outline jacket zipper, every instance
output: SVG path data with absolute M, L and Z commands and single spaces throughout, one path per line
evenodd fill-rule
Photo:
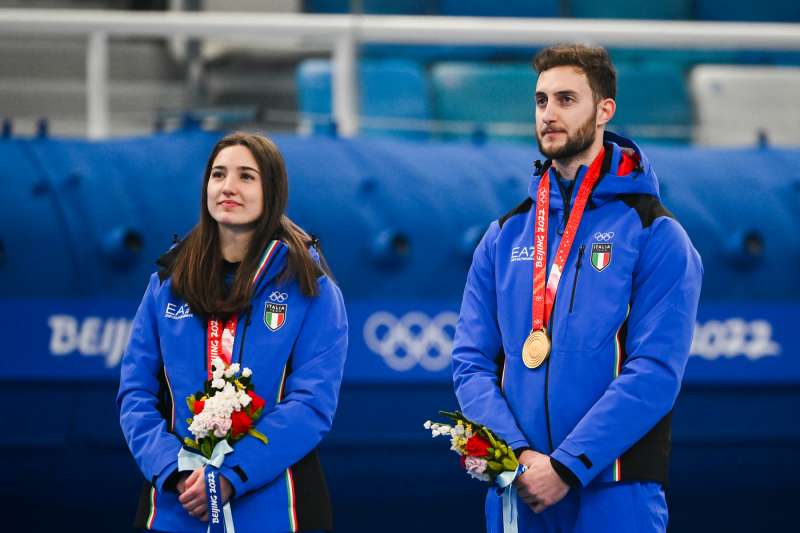
M 251 324 L 251 317 L 252 305 L 248 307 L 246 314 L 246 320 L 243 328 L 242 335 L 239 346 L 238 362 L 241 366 L 243 357 L 243 350 L 245 342 L 246 334 L 248 326 Z
M 549 448 L 550 454 L 554 450 L 553 443 L 549 410 L 549 376 L 550 362 L 552 358 L 552 343 L 551 346 L 551 351 L 546 360 L 544 391 L 544 401 L 546 424 Z M 553 303 L 553 311 L 551 314 L 550 321 L 548 325 L 548 335 L 552 340 L 552 333 L 553 315 L 555 307 L 555 300 Z
M 578 276 L 582 263 L 582 258 L 584 254 L 585 250 L 585 245 L 581 244 L 579 248 L 574 277 L 570 302 L 569 311 L 571 314 L 573 311 L 575 294 L 576 290 Z
M 574 182 L 570 188 L 569 195 L 564 188 L 559 178 L 556 178 L 557 183 L 559 191 L 561 195 L 564 206 L 564 214 L 558 228 L 558 234 L 562 235 L 566 228 L 567 223 L 569 219 L 571 208 L 570 204 L 571 200 L 572 189 L 574 188 Z

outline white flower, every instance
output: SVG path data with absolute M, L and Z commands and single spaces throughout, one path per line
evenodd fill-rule
M 424 423 L 423 427 L 427 430 L 431 429 L 431 426 L 432 424 L 430 420 L 428 420 Z
M 252 372 L 250 368 L 246 367 L 242 370 L 242 374 L 241 372 L 242 377 L 247 378 L 251 376 L 252 374 Z
M 247 407 L 251 402 L 251 396 L 247 395 L 245 391 L 241 391 L 239 394 L 238 398 L 239 402 L 242 407 Z
M 239 370 L 240 366 L 238 363 L 235 363 L 231 365 L 224 371 L 224 375 L 226 378 L 230 378 L 234 376 Z
M 212 382 L 211 386 L 216 389 L 223 389 L 227 383 L 224 379 L 220 378 L 214 378 Z
M 454 427 L 455 436 L 456 435 L 460 436 L 465 434 L 465 427 L 461 424 L 459 424 Z

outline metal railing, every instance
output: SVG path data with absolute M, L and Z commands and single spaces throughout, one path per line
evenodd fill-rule
M 768 23 L 721 23 L 686 21 L 488 18 L 463 17 L 221 13 L 179 13 L 76 10 L 2 9 L 0 13 L 0 32 L 5 34 L 44 35 L 85 35 L 88 39 L 86 62 L 87 133 L 90 139 L 106 138 L 110 133 L 108 39 L 114 37 L 148 36 L 169 38 L 177 36 L 235 41 L 245 39 L 249 42 L 268 42 L 277 38 L 309 38 L 330 48 L 332 55 L 332 109 L 339 133 L 344 136 L 357 135 L 359 127 L 356 74 L 357 45 L 363 43 L 542 46 L 559 42 L 579 40 L 607 46 L 678 49 L 729 49 L 800 50 L 800 24 Z

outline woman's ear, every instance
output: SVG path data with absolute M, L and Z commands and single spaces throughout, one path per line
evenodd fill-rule
M 604 126 L 613 119 L 616 109 L 616 103 L 614 99 L 610 98 L 606 98 L 599 101 L 597 105 L 597 126 Z

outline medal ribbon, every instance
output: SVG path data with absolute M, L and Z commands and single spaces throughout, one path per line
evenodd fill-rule
M 232 364 L 233 356 L 233 348 L 238 320 L 238 317 L 234 316 L 223 324 L 220 320 L 213 318 L 209 319 L 207 325 L 207 371 L 208 379 L 212 378 L 212 364 L 213 358 L 218 357 L 222 359 L 226 365 Z M 256 270 L 252 283 L 256 285 L 267 266 L 278 248 L 279 240 L 273 240 L 268 245 Z
M 223 324 L 221 320 L 212 318 L 208 321 L 207 328 L 208 333 L 207 340 L 207 364 L 208 378 L 211 379 L 211 365 L 213 358 L 218 357 L 222 359 L 226 365 L 230 365 L 233 359 L 232 354 L 238 318 L 234 316 Z
M 545 275 L 547 263 L 547 233 L 549 214 L 550 170 L 541 177 L 537 192 L 537 199 L 535 217 L 534 240 L 533 296 L 532 303 L 532 331 L 545 329 L 548 325 L 559 282 L 589 197 L 600 176 L 600 169 L 604 160 L 605 150 L 603 147 L 595 160 L 591 164 L 577 193 L 574 205 L 555 256 L 547 282 L 545 287 Z

